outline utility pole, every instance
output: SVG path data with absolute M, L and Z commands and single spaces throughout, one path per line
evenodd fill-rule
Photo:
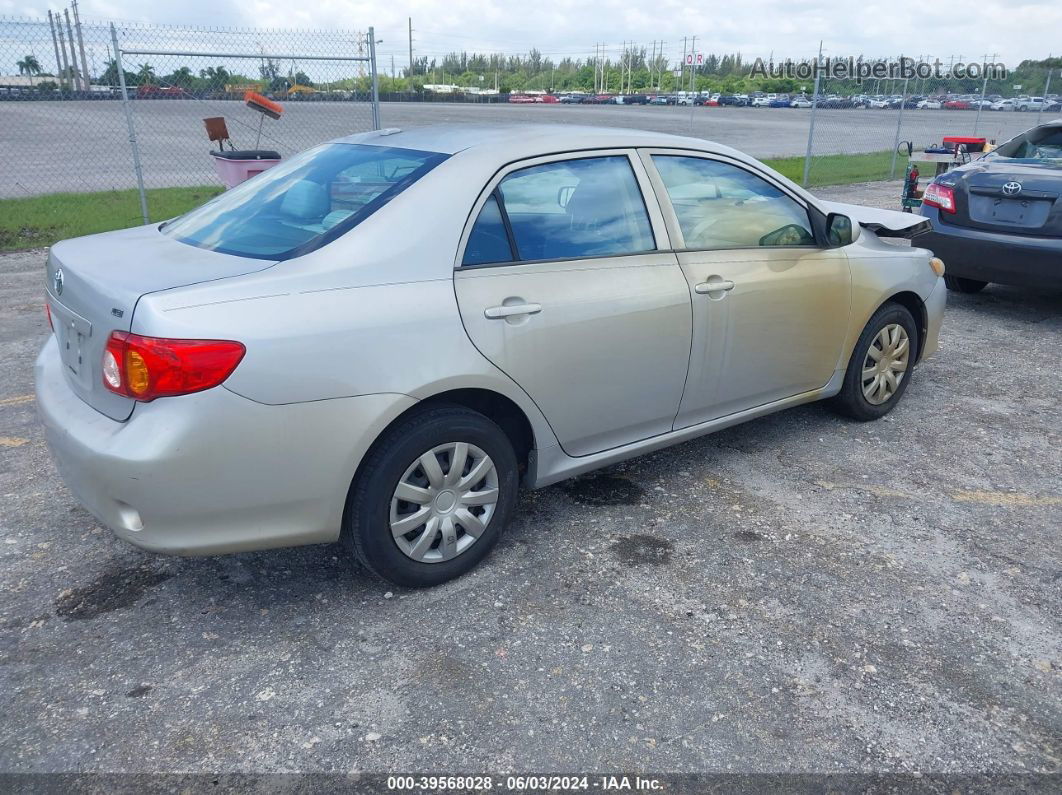
M 632 40 L 628 54 L 628 93 L 632 93 L 633 89 L 633 51 L 634 43 Z
M 64 14 L 67 28 L 70 53 L 70 58 L 73 69 L 71 76 L 75 90 L 82 91 L 80 70 L 78 66 L 78 61 L 75 48 L 75 44 L 69 9 L 64 9 Z
M 85 52 L 82 28 L 79 16 L 77 0 L 72 0 L 72 6 L 78 43 L 83 70 L 83 82 L 87 91 L 91 91 L 91 74 Z
M 683 58 L 680 67 L 680 80 L 679 85 L 681 91 L 685 87 L 685 73 L 687 49 L 687 37 L 684 36 L 683 41 Z
M 62 27 L 62 19 L 56 11 L 56 25 L 58 32 L 60 50 L 62 57 L 62 71 L 61 73 L 64 77 L 60 79 L 61 86 L 64 82 L 70 84 L 71 78 L 68 60 L 65 40 Z
M 649 65 L 649 83 L 651 89 L 654 84 L 653 78 L 656 61 L 656 39 L 652 43 L 652 59 Z
M 690 91 L 693 92 L 695 84 L 696 56 L 696 36 L 692 37 L 691 51 L 692 59 L 690 71 Z
M 1049 92 L 1052 73 L 1051 67 L 1048 67 L 1044 91 L 1043 94 L 1044 101 L 1042 102 L 1038 111 L 1037 123 L 1039 126 L 1044 106 L 1048 103 L 1046 98 Z M 1048 61 L 1049 63 L 1052 57 L 1049 53 Z M 996 58 L 995 54 L 992 58 Z
M 56 30 L 55 20 L 50 9 L 48 13 L 49 22 L 53 41 L 54 51 L 57 63 L 56 70 L 59 77 L 60 88 L 62 88 L 63 82 L 62 73 L 62 63 Z
M 409 58 L 408 77 L 412 78 L 413 74 L 414 65 L 413 58 L 413 52 L 412 21 L 410 16 L 408 19 L 408 36 Z

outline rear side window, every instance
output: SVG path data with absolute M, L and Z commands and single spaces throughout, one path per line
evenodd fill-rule
M 305 254 L 341 236 L 372 214 L 448 157 L 444 154 L 404 149 L 351 144 L 328 144 L 303 152 L 162 227 L 162 233 L 186 244 L 233 255 L 272 260 L 284 260 Z
M 462 265 L 475 265 L 510 262 L 514 259 L 505 224 L 495 195 L 492 194 L 484 205 L 468 239 Z
M 630 162 L 626 156 L 606 156 L 561 161 L 520 169 L 504 177 L 494 194 L 502 201 L 504 213 L 492 199 L 485 205 L 471 233 L 464 260 L 465 265 L 510 261 L 514 258 L 522 261 L 612 256 L 653 251 L 655 244 L 646 207 Z M 511 253 L 503 224 L 507 221 L 516 251 Z M 489 234 L 493 259 L 483 259 Z

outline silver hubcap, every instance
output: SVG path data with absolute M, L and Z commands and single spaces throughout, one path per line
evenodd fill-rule
M 910 349 L 908 333 L 900 324 L 889 324 L 880 330 L 871 343 L 864 360 L 862 374 L 862 388 L 865 399 L 871 404 L 878 405 L 885 403 L 895 395 L 908 367 Z
M 436 563 L 452 559 L 466 551 L 482 536 L 495 511 L 499 495 L 497 471 L 490 457 L 476 446 L 463 442 L 451 442 L 436 447 L 424 453 L 408 467 L 398 483 L 391 500 L 390 513 L 390 526 L 393 538 L 401 551 L 414 560 L 425 563 Z

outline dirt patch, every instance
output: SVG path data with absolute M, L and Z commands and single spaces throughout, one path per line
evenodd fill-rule
M 562 490 L 572 499 L 585 505 L 597 506 L 612 505 L 632 505 L 640 502 L 644 493 L 642 488 L 628 479 L 607 474 L 599 474 L 567 481 L 561 485 Z
M 666 565 L 670 560 L 673 547 L 672 542 L 656 537 L 641 534 L 622 537 L 611 547 L 620 562 L 627 566 L 648 565 Z
M 97 616 L 134 605 L 148 590 L 169 579 L 172 575 L 150 568 L 140 567 L 104 573 L 89 585 L 65 592 L 56 601 L 56 614 L 67 621 L 92 619 Z

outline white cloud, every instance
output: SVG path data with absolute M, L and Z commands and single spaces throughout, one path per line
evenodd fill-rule
M 666 40 L 666 51 L 674 60 L 681 56 L 684 37 L 697 36 L 698 49 L 720 53 L 739 51 L 746 56 L 806 57 L 814 54 L 821 38 L 828 54 L 873 56 L 928 55 L 974 60 L 995 52 L 1012 67 L 1025 58 L 1044 58 L 1059 47 L 1057 32 L 1062 29 L 1062 4 L 1054 0 L 984 0 L 969 10 L 917 0 L 875 0 L 859 5 L 843 0 L 752 0 L 724 5 L 692 3 L 685 0 L 656 0 L 649 4 L 615 0 L 536 0 L 527 3 L 510 0 L 322 0 L 303 4 L 273 0 L 81 0 L 81 13 L 85 19 L 115 19 L 172 24 L 321 29 L 361 29 L 374 24 L 380 44 L 381 62 L 394 57 L 404 67 L 407 56 L 406 18 L 413 16 L 415 53 L 438 58 L 452 49 L 521 53 L 533 47 L 553 56 L 588 57 L 596 43 L 606 43 L 615 54 L 626 39 L 650 48 L 653 40 Z M 64 0 L 0 0 L 0 14 L 41 16 Z

